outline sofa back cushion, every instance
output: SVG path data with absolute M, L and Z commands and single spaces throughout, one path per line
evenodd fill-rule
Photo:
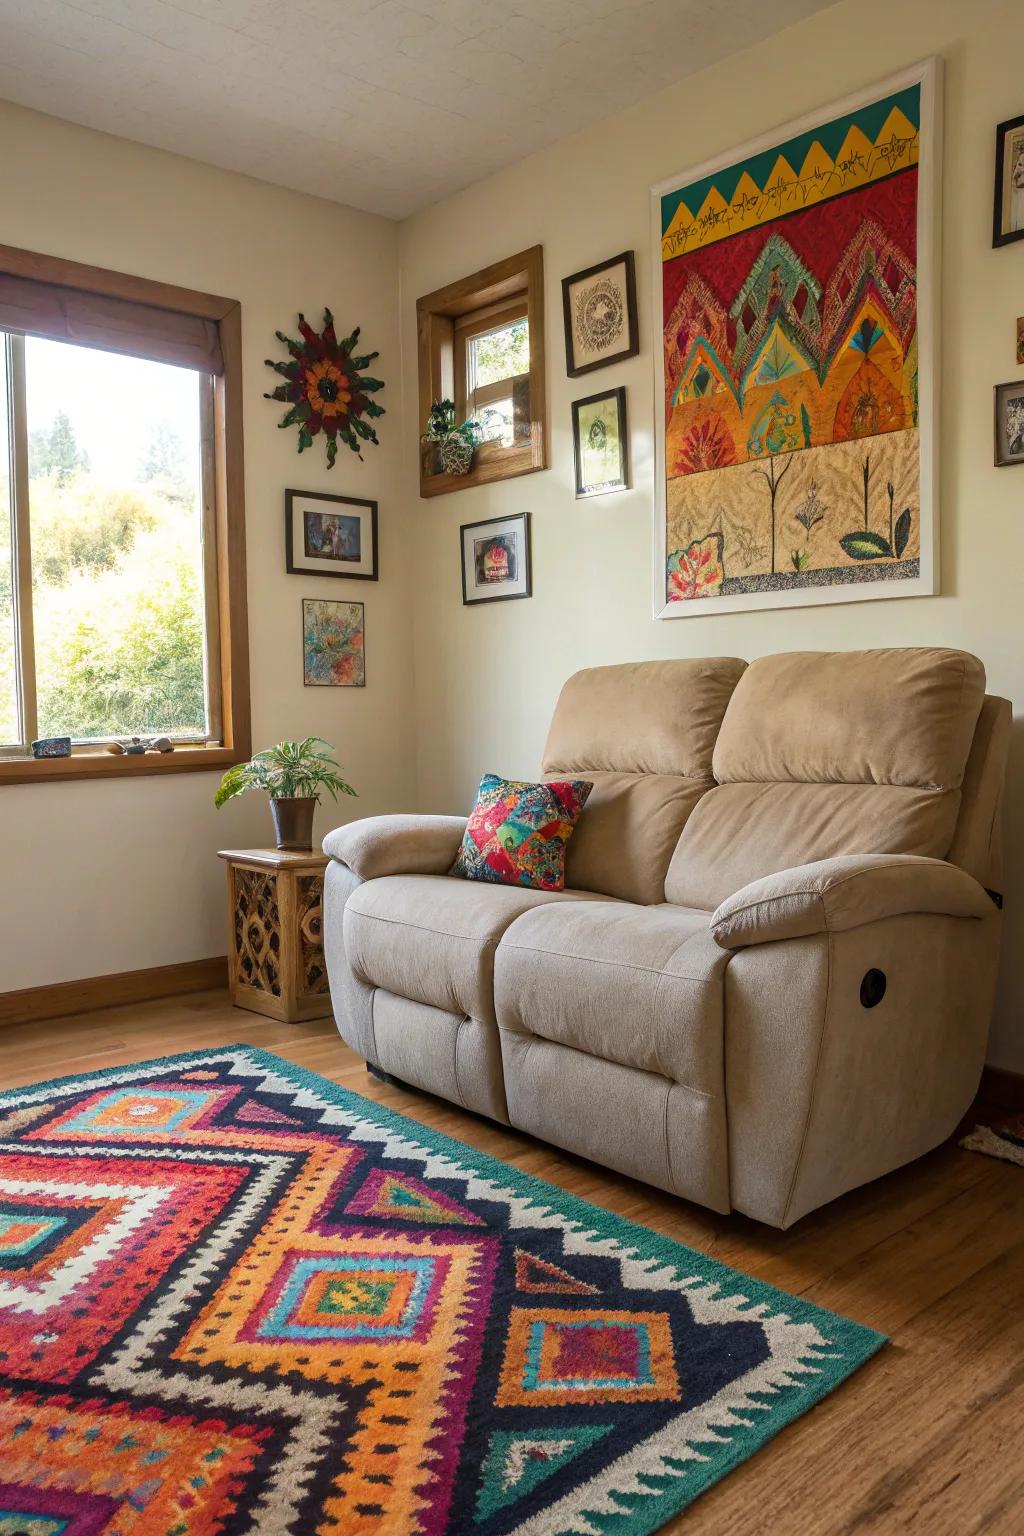
M 1012 726 L 1012 707 L 1009 700 L 986 694 L 979 716 L 964 776 L 957 827 L 948 855 L 949 860 L 970 874 L 990 891 L 1003 892 L 1003 807 L 1004 787 Z
M 595 785 L 567 849 L 566 885 L 644 904 L 664 901 L 666 872 L 681 832 L 695 805 L 713 784 L 712 761 L 716 740 L 730 697 L 746 666 L 740 659 L 723 658 L 635 663 L 586 669 L 573 675 L 562 688 L 541 762 L 543 778 L 584 777 Z
M 955 835 L 964 773 L 984 695 L 985 675 L 981 662 L 964 652 L 938 648 L 839 653 L 791 653 L 763 658 L 750 664 L 731 698 L 713 753 L 713 767 L 718 786 L 701 799 L 680 838 L 665 881 L 668 901 L 711 909 L 748 882 L 791 866 L 851 853 L 907 853 L 946 858 Z

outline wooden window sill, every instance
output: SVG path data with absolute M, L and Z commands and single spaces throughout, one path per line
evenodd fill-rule
M 421 497 L 432 497 L 487 484 L 542 470 L 546 465 L 537 461 L 537 455 L 530 443 L 501 449 L 481 457 L 481 449 L 477 449 L 473 467 L 468 474 L 460 475 L 422 473 L 421 478 Z
M 157 775 L 182 772 L 221 771 L 244 759 L 247 754 L 222 746 L 177 748 L 170 754 L 149 753 L 138 755 L 111 754 L 105 751 L 76 753 L 64 758 L 39 759 L 20 757 L 0 757 L 0 785 Z

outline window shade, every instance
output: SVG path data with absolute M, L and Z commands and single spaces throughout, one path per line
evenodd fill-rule
M 223 373 L 223 361 L 216 322 L 189 314 L 8 274 L 0 273 L 0 329 L 133 355 L 209 373 Z

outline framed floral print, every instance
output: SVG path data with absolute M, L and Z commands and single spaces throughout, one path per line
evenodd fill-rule
M 365 687 L 365 627 L 363 603 L 304 598 L 302 602 L 304 686 L 341 687 Z
M 639 348 L 634 252 L 628 251 L 562 280 L 567 374 L 573 378 L 637 355 Z
M 628 489 L 628 468 L 626 390 L 622 386 L 572 402 L 572 409 L 576 499 Z
M 463 525 L 460 530 L 464 605 L 530 597 L 532 592 L 530 531 L 529 512 Z
M 290 573 L 378 581 L 377 528 L 378 504 L 371 500 L 287 489 L 285 493 L 286 570 Z
M 1024 115 L 997 125 L 993 227 L 993 246 L 998 247 L 1024 238 Z

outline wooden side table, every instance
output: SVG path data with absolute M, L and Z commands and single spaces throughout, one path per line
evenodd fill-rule
M 323 874 L 329 860 L 323 855 L 270 849 L 220 850 L 227 867 L 229 914 L 229 981 L 232 1004 L 287 1022 L 297 1022 L 330 1015 L 331 1005 L 322 941 Z

